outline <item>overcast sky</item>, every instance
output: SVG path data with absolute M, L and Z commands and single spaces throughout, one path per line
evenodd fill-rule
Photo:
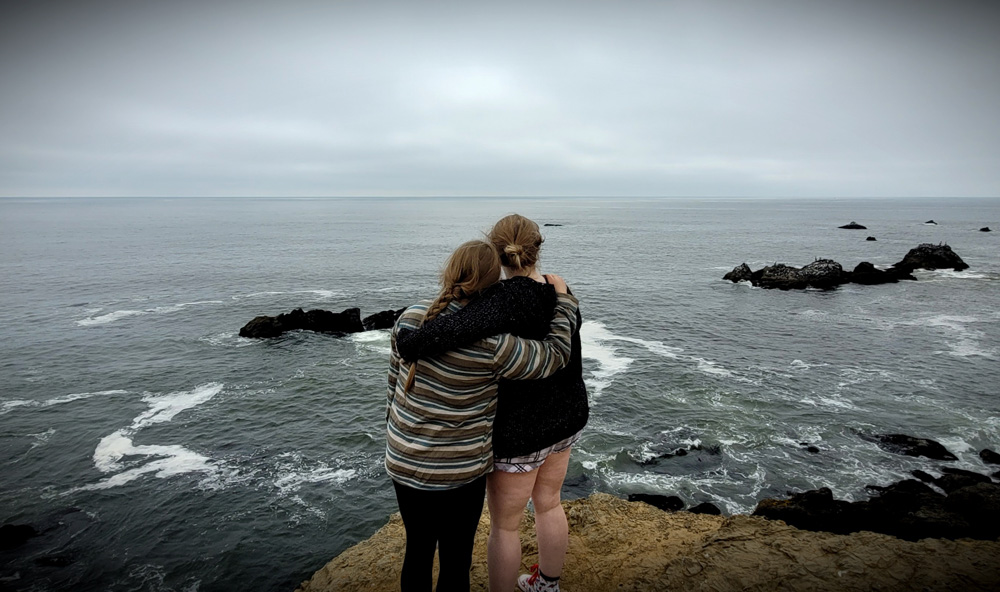
M 690 1 L 456 2 L 408 1 L 245 2 L 9 0 L 0 7 L 0 196 L 910 196 L 1000 196 L 1000 1 Z

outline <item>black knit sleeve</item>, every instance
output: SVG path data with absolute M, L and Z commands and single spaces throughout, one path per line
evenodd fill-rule
M 542 284 L 526 278 L 514 278 L 495 285 L 453 314 L 442 315 L 414 331 L 401 331 L 397 336 L 396 346 L 401 358 L 411 362 L 419 358 L 433 357 L 452 349 L 473 343 L 484 338 L 504 333 L 522 334 L 528 332 L 536 332 L 540 326 L 546 330 L 552 317 L 556 301 L 556 293 L 551 285 Z

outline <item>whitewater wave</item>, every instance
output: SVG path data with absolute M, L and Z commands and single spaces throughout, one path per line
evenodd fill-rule
M 234 300 L 253 298 L 268 297 L 296 294 L 312 294 L 316 296 L 321 300 L 328 300 L 336 298 L 341 298 L 347 296 L 347 292 L 336 290 L 312 289 L 314 290 L 273 291 L 264 291 L 232 296 Z
M 14 409 L 21 407 L 25 407 L 44 408 L 98 396 L 125 394 L 128 391 L 120 390 L 107 390 L 103 391 L 79 393 L 73 393 L 59 397 L 40 401 L 34 400 L 8 400 L 0 402 L 0 416 L 8 413 Z
M 142 400 L 150 407 L 134 419 L 130 426 L 116 431 L 103 438 L 98 444 L 93 455 L 94 466 L 102 473 L 116 473 L 98 482 L 79 487 L 71 491 L 108 489 L 126 484 L 146 474 L 153 474 L 160 479 L 193 472 L 205 473 L 208 478 L 218 476 L 220 469 L 211 459 L 179 445 L 136 445 L 132 437 L 140 430 L 151 425 L 169 422 L 178 414 L 209 401 L 224 389 L 221 383 L 208 383 L 187 391 L 182 391 L 161 395 L 146 395 Z M 125 458 L 135 456 L 149 457 L 155 459 L 138 466 L 132 466 L 133 460 L 126 462 Z
M 701 357 L 683 354 L 683 348 L 669 346 L 660 341 L 642 339 L 614 334 L 600 321 L 584 321 L 580 332 L 583 358 L 595 360 L 598 364 L 598 369 L 592 371 L 591 376 L 587 383 L 597 395 L 612 382 L 613 377 L 626 371 L 635 360 L 619 353 L 618 348 L 614 347 L 613 342 L 625 343 L 641 347 L 654 354 L 661 357 L 693 364 L 696 370 L 705 374 L 726 377 L 735 377 L 734 373 L 717 362 Z
M 89 316 L 75 322 L 80 326 L 95 326 L 104 325 L 118 321 L 125 318 L 154 314 L 168 314 L 180 311 L 187 307 L 194 306 L 223 304 L 223 301 L 214 300 L 210 301 L 203 301 L 184 303 L 139 310 L 120 310 L 100 315 L 92 316 L 101 310 L 95 311 Z

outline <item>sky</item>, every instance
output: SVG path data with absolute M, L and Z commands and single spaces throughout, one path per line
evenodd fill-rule
M 1000 196 L 1000 2 L 959 0 L 543 1 L 225 1 L 9 0 L 0 6 L 0 197 L 69 196 L 761 196 L 773 197 Z

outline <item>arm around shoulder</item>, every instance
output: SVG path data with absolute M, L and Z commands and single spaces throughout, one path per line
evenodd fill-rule
M 572 345 L 572 335 L 577 327 L 578 300 L 570 294 L 558 294 L 555 313 L 550 326 L 550 332 L 543 341 L 529 340 L 506 334 L 499 338 L 494 359 L 494 371 L 499 376 L 510 379 L 537 379 L 549 376 L 564 367 L 571 357 Z

